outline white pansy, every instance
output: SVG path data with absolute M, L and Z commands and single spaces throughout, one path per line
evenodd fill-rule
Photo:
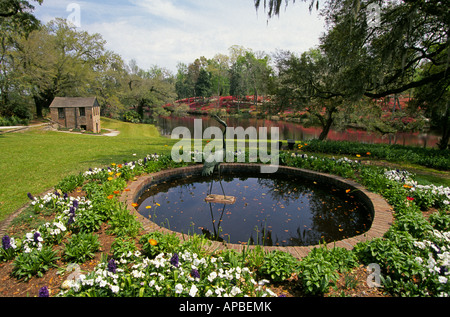
M 183 288 L 182 284 L 178 283 L 180 284 L 175 285 L 175 293 L 177 294 L 181 294 L 183 292 Z
M 217 273 L 214 271 L 210 273 L 207 279 L 208 279 L 209 282 L 213 282 L 217 276 Z
M 448 282 L 448 278 L 447 278 L 443 276 L 439 276 L 438 279 L 441 284 L 446 284 Z
M 230 294 L 233 296 L 235 296 L 243 292 L 238 288 L 239 287 L 234 286 L 233 287 Z
M 120 290 L 119 286 L 115 285 L 111 285 L 110 288 L 113 293 L 117 294 Z
M 198 287 L 197 289 L 196 285 L 192 285 L 189 291 L 189 295 L 192 297 L 195 297 L 196 293 L 197 295 Z
M 206 297 L 211 297 L 213 294 L 213 292 L 210 288 L 205 294 Z

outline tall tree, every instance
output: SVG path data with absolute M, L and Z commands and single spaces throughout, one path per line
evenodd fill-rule
M 3 0 L 0 3 L 0 21 L 5 22 L 6 19 L 8 22 L 13 23 L 20 27 L 24 32 L 29 32 L 35 29 L 40 23 L 32 13 L 35 7 L 29 1 L 23 0 Z M 43 0 L 33 0 L 39 4 L 42 4 Z
M 246 79 L 247 78 L 244 73 L 244 66 L 241 59 L 237 59 L 231 66 L 229 71 L 230 81 L 230 94 L 238 99 L 238 113 L 239 111 L 240 101 L 241 97 L 246 96 L 247 92 L 247 88 L 248 88 Z
M 286 53 L 278 55 L 277 63 L 281 85 L 289 91 L 287 98 L 292 106 L 308 112 L 313 116 L 317 118 L 322 127 L 322 131 L 319 137 L 320 141 L 326 139 L 334 121 L 334 115 L 347 102 L 351 102 L 350 94 L 346 88 L 342 83 L 345 75 L 341 67 L 320 50 L 316 49 L 304 53 L 299 57 L 292 53 Z M 286 100 L 286 95 L 281 96 Z M 282 93 L 287 93 L 284 89 Z
M 231 46 L 230 51 L 232 64 L 229 72 L 230 76 L 230 91 L 231 95 L 238 97 L 249 95 L 253 95 L 256 107 L 257 105 L 258 96 L 265 94 L 267 90 L 269 79 L 272 73 L 272 69 L 269 65 L 270 57 L 263 52 L 254 52 L 250 49 L 246 49 L 240 46 Z
M 254 97 L 255 106 L 257 106 L 258 97 L 266 93 L 270 75 L 272 71 L 268 64 L 270 59 L 268 55 L 262 52 L 254 53 L 249 51 L 245 54 L 243 62 L 246 70 L 245 73 L 247 77 L 247 83 L 251 89 L 251 93 Z
M 28 39 L 24 39 L 20 44 L 18 57 L 23 67 L 23 76 L 32 86 L 30 93 L 35 101 L 37 117 L 41 117 L 44 109 L 47 109 L 55 96 L 82 96 L 92 94 L 90 83 L 95 77 L 95 71 L 104 61 L 103 56 L 105 52 L 104 46 L 105 42 L 99 34 L 90 34 L 84 31 L 78 31 L 64 20 L 58 19 L 50 22 L 39 30 L 31 33 Z
M 135 60 L 131 60 L 126 69 L 126 74 L 124 78 L 124 84 L 122 85 L 120 101 L 128 108 L 134 108 L 143 119 L 144 112 L 144 108 L 147 107 L 154 112 L 156 108 L 161 107 L 166 104 L 174 101 L 176 96 L 175 87 L 175 79 L 169 70 L 161 68 L 156 65 L 152 66 L 149 70 L 144 70 L 140 68 Z
M 230 58 L 226 55 L 222 54 L 216 54 L 212 59 L 208 60 L 207 70 L 211 75 L 211 83 L 213 91 L 217 92 L 217 96 L 228 95 L 229 93 L 229 78 L 228 74 Z
M 178 99 L 182 99 L 190 97 L 192 97 L 192 93 L 193 89 L 191 84 L 188 79 L 188 67 L 186 64 L 182 63 L 178 63 L 177 68 L 176 80 L 175 87 Z
M 374 99 L 404 92 L 411 89 L 433 84 L 449 78 L 450 74 L 450 56 L 449 49 L 450 43 L 449 30 L 450 13 L 447 1 L 405 0 L 401 1 L 355 0 L 340 0 L 336 1 L 326 0 L 320 14 L 325 16 L 329 32 L 321 39 L 321 49 L 336 65 L 340 64 L 347 76 L 343 77 L 345 86 L 353 88 L 346 91 L 352 98 L 358 95 L 364 96 Z M 264 1 L 269 17 L 280 14 L 281 0 Z M 424 73 L 419 78 L 415 75 L 423 63 L 431 63 L 440 68 L 435 72 Z M 368 12 L 375 7 L 379 9 L 379 23 L 371 23 Z M 333 93 L 338 94 L 343 91 L 339 87 Z M 310 0 L 310 5 L 320 3 L 315 0 Z M 259 7 L 262 1 L 256 1 L 254 6 Z
M 211 73 L 210 73 L 206 70 L 202 68 L 201 68 L 199 72 L 199 75 L 196 82 L 195 87 L 196 97 L 200 97 L 207 98 L 211 96 L 211 91 L 212 87 L 211 80 Z
M 29 1 L 19 0 L 5 0 L 0 3 L 0 115 L 9 116 L 13 115 L 24 118 L 28 118 L 31 114 L 30 99 L 23 95 L 23 91 L 28 88 L 25 83 L 21 80 L 20 72 L 18 71 L 19 65 L 17 59 L 17 43 L 23 38 L 28 37 L 29 33 L 35 30 L 41 25 L 32 13 L 34 7 Z M 37 0 L 38 5 L 42 3 L 42 0 Z

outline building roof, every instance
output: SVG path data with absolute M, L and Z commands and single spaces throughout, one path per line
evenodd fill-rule
M 96 98 L 97 97 L 56 97 L 53 101 L 50 106 L 50 108 L 69 108 L 90 107 L 94 107 L 97 103 L 97 107 L 98 105 Z

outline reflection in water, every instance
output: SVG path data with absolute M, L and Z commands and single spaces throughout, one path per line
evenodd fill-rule
M 226 194 L 236 197 L 236 203 L 232 205 L 205 202 L 211 178 L 195 177 L 173 181 L 152 186 L 140 199 L 138 212 L 156 223 L 178 232 L 203 234 L 211 239 L 233 243 L 289 246 L 298 246 L 315 245 L 321 242 L 331 242 L 363 233 L 370 228 L 372 219 L 367 209 L 351 195 L 340 189 L 325 186 L 299 178 L 289 178 L 275 174 L 269 177 L 249 175 L 243 176 L 223 175 L 223 184 Z
M 347 129 L 343 131 L 337 131 L 332 129 L 329 133 L 327 139 L 331 140 L 350 141 L 355 141 L 365 143 L 381 143 L 405 145 L 434 147 L 439 141 L 439 135 L 432 133 L 423 134 L 418 132 L 412 133 L 404 133 L 400 132 L 393 135 L 388 135 L 382 136 L 374 132 L 373 133 L 361 130 L 351 129 Z M 280 140 L 294 139 L 297 141 L 305 141 L 318 138 L 321 132 L 321 128 L 315 127 L 305 127 L 300 124 L 294 122 L 274 121 L 265 119 L 247 118 L 224 118 L 229 127 L 242 127 L 245 129 L 249 127 L 267 127 L 270 139 L 270 127 L 279 127 Z M 186 127 L 190 130 L 192 136 L 194 129 L 194 119 L 202 119 L 203 130 L 210 126 L 218 126 L 216 121 L 206 116 L 187 116 L 182 118 L 174 117 L 158 117 L 155 123 L 162 135 L 170 136 L 174 128 L 182 126 Z

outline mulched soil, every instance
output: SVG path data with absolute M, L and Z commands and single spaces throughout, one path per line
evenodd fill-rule
M 369 287 L 366 281 L 369 274 L 364 266 L 362 265 L 349 272 L 339 274 L 339 278 L 335 285 L 330 287 L 328 292 L 322 297 L 390 297 L 389 295 L 383 293 L 382 289 Z M 281 283 L 279 283 L 267 286 L 279 296 L 292 297 L 305 297 L 301 284 L 298 280 L 298 276 L 294 273 L 288 280 Z

